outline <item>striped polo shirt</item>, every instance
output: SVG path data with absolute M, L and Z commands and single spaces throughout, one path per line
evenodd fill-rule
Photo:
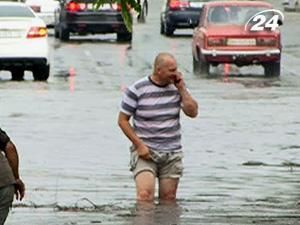
M 181 136 L 179 119 L 181 106 L 181 98 L 177 89 L 172 83 L 166 86 L 159 86 L 152 81 L 150 77 L 145 77 L 137 81 L 125 91 L 121 105 L 121 112 L 133 117 L 133 127 L 138 137 L 142 139 L 143 141 L 150 149 L 158 151 L 175 151 L 181 149 Z

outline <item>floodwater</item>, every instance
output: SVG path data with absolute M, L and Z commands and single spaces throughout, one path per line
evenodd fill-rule
M 33 82 L 30 73 L 26 74 L 25 82 L 11 82 L 7 73 L 1 72 L 0 91 L 1 108 L 0 113 L 1 127 L 6 130 L 18 147 L 20 158 L 20 170 L 27 187 L 26 199 L 20 203 L 16 201 L 7 221 L 6 225 L 66 225 L 111 224 L 115 225 L 174 224 L 246 225 L 250 224 L 269 225 L 300 225 L 300 82 L 299 25 L 300 13 L 285 13 L 286 19 L 282 31 L 284 50 L 282 57 L 282 76 L 278 79 L 262 77 L 263 70 L 259 67 L 232 68 L 229 76 L 224 75 L 224 69 L 220 67 L 211 71 L 215 76 L 210 79 L 201 78 L 192 74 L 191 38 L 192 30 L 179 31 L 170 39 L 159 35 L 159 12 L 162 0 L 151 5 L 147 24 L 134 24 L 134 35 L 132 45 L 116 44 L 114 35 L 75 37 L 68 43 L 62 43 L 50 36 L 49 41 L 51 48 L 51 76 L 47 83 Z M 122 91 L 135 80 L 150 74 L 153 60 L 157 53 L 163 51 L 173 52 L 178 61 L 179 68 L 183 73 L 190 91 L 200 104 L 200 116 L 193 120 L 182 115 L 182 125 L 185 171 L 178 190 L 178 200 L 176 204 L 159 203 L 144 205 L 136 205 L 134 182 L 128 169 L 129 157 L 129 143 L 117 126 L 117 118 Z M 280 9 L 280 2 L 274 1 Z

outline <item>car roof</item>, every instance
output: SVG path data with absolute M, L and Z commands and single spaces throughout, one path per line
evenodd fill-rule
M 219 6 L 255 6 L 268 7 L 272 8 L 272 4 L 268 3 L 269 2 L 259 1 L 215 1 L 211 2 L 205 3 L 205 5 L 210 7 Z

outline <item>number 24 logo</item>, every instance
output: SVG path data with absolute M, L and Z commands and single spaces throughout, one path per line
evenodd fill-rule
M 250 31 L 262 31 L 266 29 L 270 29 L 273 31 L 277 29 L 279 25 L 279 21 L 281 18 L 283 23 L 284 17 L 284 16 L 282 12 L 278 10 L 274 9 L 268 9 L 270 10 L 265 10 L 257 13 L 249 19 L 245 26 L 245 30 L 246 30 L 250 22 L 255 22 L 254 25 L 251 26 Z M 268 12 L 272 12 L 275 14 L 269 19 L 267 19 L 266 15 L 263 14 Z

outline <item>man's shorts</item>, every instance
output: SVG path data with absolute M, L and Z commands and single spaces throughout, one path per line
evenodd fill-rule
M 160 179 L 168 178 L 172 178 L 176 179 L 181 177 L 183 172 L 183 151 L 166 152 L 150 150 L 151 159 L 147 160 L 142 159 L 138 156 L 137 151 L 133 150 L 135 151 L 131 151 L 130 162 L 130 170 L 133 172 L 134 178 L 140 173 L 146 171 L 153 172 L 154 176 Z

